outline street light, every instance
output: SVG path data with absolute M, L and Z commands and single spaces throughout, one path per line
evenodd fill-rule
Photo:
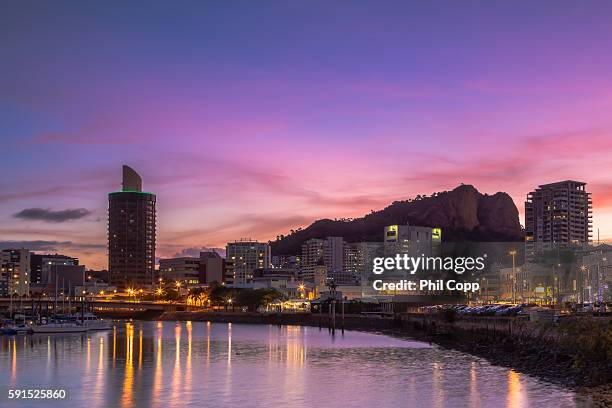
M 517 251 L 513 249 L 509 253 L 512 257 L 512 302 L 516 304 L 515 297 L 516 276 L 515 274 L 515 257 L 517 253 Z
M 126 291 L 128 295 L 128 302 L 132 301 L 131 300 L 131 296 L 134 294 L 134 290 L 130 288 L 127 288 Z
M 583 303 L 584 303 L 584 272 L 587 271 L 587 266 L 583 264 L 580 268 L 581 272 L 580 281 L 580 302 Z
M 161 297 L 163 294 L 163 289 L 160 287 L 156 289 L 154 293 L 154 297 L 153 299 L 155 303 L 156 298 L 155 300 L 155 295 L 157 295 Z

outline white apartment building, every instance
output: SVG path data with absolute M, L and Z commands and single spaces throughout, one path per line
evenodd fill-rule
M 271 252 L 269 244 L 247 239 L 243 239 L 232 243 L 228 243 L 226 247 L 226 282 L 229 284 L 242 284 L 252 282 L 255 269 L 271 268 Z
M 529 262 L 542 252 L 561 247 L 581 247 L 591 241 L 592 219 L 592 203 L 590 194 L 586 190 L 586 183 L 572 180 L 558 182 L 542 185 L 528 194 L 525 203 L 525 234 L 526 258 Z

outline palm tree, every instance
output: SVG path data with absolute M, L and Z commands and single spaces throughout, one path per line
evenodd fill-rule
M 189 294 L 189 298 L 194 305 L 197 306 L 203 306 L 206 301 L 208 297 L 208 294 L 206 290 L 202 288 L 197 287 L 192 289 L 191 289 Z

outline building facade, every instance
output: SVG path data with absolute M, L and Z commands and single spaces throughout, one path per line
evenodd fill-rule
M 298 270 L 300 266 L 301 262 L 301 256 L 289 255 L 273 255 L 271 259 L 272 259 L 272 267 L 277 268 L 289 269 L 293 269 Z
M 199 284 L 200 264 L 200 257 L 177 257 L 179 258 L 159 259 L 159 277 L 168 283 L 173 282 L 177 282 L 183 285 L 192 285 Z
M 347 244 L 346 258 L 345 263 L 345 269 L 350 272 L 355 276 L 355 280 L 363 284 L 367 282 L 373 271 L 373 259 L 378 256 L 382 256 L 382 251 L 383 245 L 379 242 L 360 242 Z
M 612 246 L 605 244 L 589 248 L 578 255 L 577 279 L 578 295 L 577 300 L 583 302 L 591 303 L 612 302 Z
M 302 244 L 302 253 L 300 261 L 300 279 L 304 281 L 313 281 L 314 277 L 314 267 L 318 265 L 321 258 L 325 266 L 327 267 L 328 277 L 332 278 L 336 275 L 341 276 L 345 276 L 345 272 L 346 244 L 342 237 L 328 237 L 324 239 L 313 238 L 306 241 Z
M 224 281 L 225 273 L 225 261 L 216 251 L 208 251 L 204 252 L 200 252 L 200 258 L 199 281 L 200 284 L 210 284 L 214 282 L 221 283 Z
M 31 278 L 30 280 L 31 284 L 36 284 L 45 285 L 49 283 L 55 282 L 55 275 L 57 272 L 57 268 L 61 266 L 78 266 L 79 262 L 78 258 L 68 256 L 59 254 L 36 254 L 32 253 L 30 257 L 31 261 Z
M 108 222 L 109 278 L 109 284 L 122 288 L 131 287 L 153 286 L 155 278 L 156 212 L 156 198 L 155 194 L 142 191 L 142 179 L 134 170 L 127 166 L 123 166 L 123 184 L 122 191 L 109 193 Z
M 8 249 L 0 252 L 0 296 L 7 296 L 11 295 L 24 296 L 28 296 L 30 292 L 31 264 L 31 253 L 26 249 Z
M 590 194 L 586 190 L 586 183 L 570 180 L 542 185 L 528 194 L 525 204 L 525 232 L 526 258 L 529 262 L 542 252 L 561 247 L 582 246 L 591 241 L 591 217 L 592 204 Z
M 439 247 L 441 239 L 441 230 L 437 228 L 407 225 L 393 225 L 384 227 L 384 239 L 385 253 L 390 255 L 397 254 L 407 254 L 412 257 L 436 255 L 435 250 Z
M 226 249 L 226 277 L 225 281 L 229 284 L 242 284 L 252 282 L 255 269 L 269 268 L 271 265 L 271 253 L 269 244 L 247 239 L 246 239 L 227 244 Z

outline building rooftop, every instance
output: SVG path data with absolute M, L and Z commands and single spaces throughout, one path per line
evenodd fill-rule
M 587 182 L 582 182 L 574 180 L 566 180 L 562 181 L 550 183 L 539 185 L 538 188 L 547 188 L 561 186 L 571 183 L 575 184 L 578 186 L 585 186 Z
M 127 165 L 123 165 L 122 168 L 123 177 L 122 178 L 122 191 L 142 192 L 142 179 L 138 173 L 133 169 Z

